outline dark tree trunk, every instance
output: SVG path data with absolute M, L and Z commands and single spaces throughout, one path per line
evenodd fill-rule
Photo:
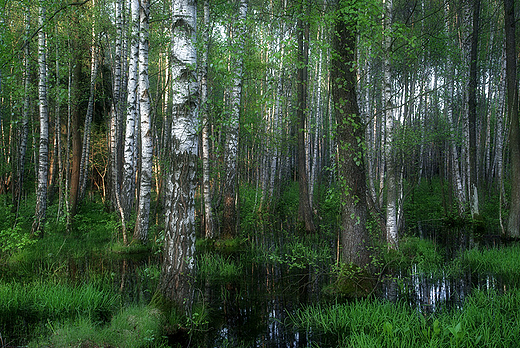
M 505 16 L 506 52 L 506 73 L 507 95 L 507 113 L 510 124 L 510 138 L 511 164 L 511 197 L 509 217 L 506 233 L 509 237 L 520 238 L 520 180 L 518 180 L 520 173 L 520 127 L 518 117 L 518 94 L 516 72 L 516 50 L 514 0 L 504 0 Z
M 333 37 L 332 74 L 332 90 L 335 113 L 337 121 L 338 161 L 338 178 L 340 182 L 342 193 L 341 229 L 342 261 L 346 263 L 351 263 L 360 267 L 366 267 L 370 264 L 369 241 L 369 235 L 366 228 L 367 209 L 366 194 L 366 176 L 364 164 L 364 153 L 363 146 L 365 135 L 365 129 L 358 108 L 356 92 L 356 34 L 353 22 L 354 18 L 340 20 L 336 23 Z

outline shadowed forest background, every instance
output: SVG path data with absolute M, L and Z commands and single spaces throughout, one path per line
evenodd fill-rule
M 74 2 L 55 0 L 0 0 L 0 297 L 0 347 L 9 346 L 258 346 L 262 340 L 269 346 L 415 346 L 466 346 L 500 339 L 501 347 L 514 346 L 520 305 L 517 276 L 519 259 L 516 241 L 520 236 L 520 131 L 519 116 L 515 1 L 285 0 L 198 0 L 89 0 Z M 241 320 L 263 323 L 245 338 Z M 266 292 L 257 304 L 247 296 Z

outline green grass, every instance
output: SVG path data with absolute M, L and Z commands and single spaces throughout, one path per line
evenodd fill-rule
M 520 290 L 500 295 L 494 291 L 477 291 L 466 299 L 463 308 L 430 316 L 426 316 L 404 303 L 396 303 L 374 300 L 358 300 L 352 303 L 328 305 L 315 305 L 304 307 L 290 316 L 291 322 L 298 328 L 314 334 L 319 333 L 332 345 L 336 344 L 342 347 L 509 347 L 516 347 L 520 331 Z
M 71 321 L 56 325 L 52 327 L 52 334 L 49 338 L 41 340 L 33 340 L 28 347 L 115 347 L 128 348 L 151 347 L 167 347 L 165 340 L 161 335 L 163 323 L 162 315 L 158 310 L 148 306 L 132 306 L 122 310 L 113 316 L 109 324 L 103 325 L 96 322 L 87 317 L 83 316 Z
M 208 252 L 203 254 L 197 259 L 198 267 L 198 275 L 201 279 L 205 279 L 213 281 L 226 281 L 235 280 L 243 275 L 243 265 L 237 262 L 230 256 L 226 257 L 218 253 Z
M 520 244 L 513 244 L 513 245 L 489 249 L 475 248 L 465 251 L 462 257 L 462 265 L 473 272 L 492 274 L 496 276 L 504 277 L 510 280 L 516 280 L 517 285 L 519 285 L 520 273 Z

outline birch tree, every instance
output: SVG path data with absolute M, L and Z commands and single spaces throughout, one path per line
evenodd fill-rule
M 308 115 L 307 102 L 308 69 L 309 35 L 309 26 L 308 19 L 298 18 L 297 31 L 297 40 L 298 44 L 297 59 L 297 104 L 296 108 L 297 120 L 297 139 L 298 171 L 299 201 L 298 219 L 303 223 L 304 230 L 308 233 L 313 233 L 315 230 L 309 192 L 306 151 L 305 142 L 306 120 Z M 307 5 L 305 0 L 302 12 L 305 12 Z
M 26 13 L 24 17 L 25 25 L 25 42 L 23 62 L 24 97 L 22 113 L 22 122 L 19 131 L 19 137 L 17 163 L 14 183 L 13 188 L 13 202 L 17 212 L 19 207 L 23 188 L 24 179 L 25 163 L 28 137 L 29 111 L 31 102 L 30 87 L 31 82 L 30 77 L 31 72 L 30 67 L 30 44 L 29 40 L 30 22 L 30 14 L 28 8 L 26 8 Z
M 209 153 L 210 149 L 209 134 L 210 130 L 208 112 L 208 86 L 207 82 L 208 68 L 209 38 L 210 23 L 209 20 L 209 0 L 204 0 L 204 23 L 203 34 L 204 50 L 201 57 L 200 78 L 201 89 L 200 92 L 201 119 L 202 125 L 202 131 L 201 136 L 202 142 L 201 146 L 202 152 L 202 185 L 204 205 L 204 234 L 206 238 L 214 238 L 213 215 L 211 201 L 210 174 L 210 168 Z
M 237 211 L 237 188 L 238 184 L 237 167 L 239 140 L 239 129 L 240 111 L 242 92 L 243 58 L 245 27 L 245 23 L 248 7 L 247 0 L 240 0 L 239 5 L 238 20 L 235 24 L 234 33 L 234 45 L 235 49 L 232 67 L 234 69 L 233 74 L 233 86 L 230 95 L 230 102 L 231 108 L 229 124 L 227 128 L 225 150 L 225 163 L 226 169 L 223 194 L 224 208 L 223 206 L 222 233 L 225 238 L 235 237 L 238 220 Z
M 190 283 L 193 278 L 195 263 L 194 257 L 195 247 L 195 209 L 196 169 L 198 146 L 197 142 L 198 86 L 195 66 L 197 61 L 195 45 L 196 31 L 196 2 L 192 0 L 174 0 L 172 18 L 172 60 L 171 64 L 172 88 L 172 117 L 170 126 L 171 144 L 168 161 L 169 166 L 165 181 L 165 200 L 166 204 L 165 239 L 163 262 L 159 287 L 163 296 L 171 301 L 186 314 L 190 314 L 193 292 L 193 288 Z
M 40 138 L 39 141 L 38 167 L 36 201 L 36 207 L 34 221 L 32 227 L 32 233 L 43 233 L 45 222 L 47 206 L 47 182 L 49 165 L 48 160 L 49 124 L 47 97 L 47 55 L 45 21 L 45 14 L 46 10 L 42 1 L 40 1 L 38 23 L 41 28 L 38 34 L 38 67 L 39 65 L 38 82 L 39 110 Z
M 140 59 L 139 37 L 140 33 L 139 27 L 140 23 L 140 0 L 130 0 L 131 25 L 130 48 L 130 57 L 128 67 L 127 96 L 127 103 L 126 124 L 124 144 L 124 155 L 121 202 L 123 208 L 125 219 L 129 218 L 133 206 L 135 190 L 136 162 L 135 164 L 137 146 L 136 137 L 136 125 L 138 118 L 138 92 L 140 67 L 138 63 Z
M 393 5 L 392 0 L 384 0 L 384 18 L 383 22 L 384 38 L 384 50 L 385 48 L 383 67 L 383 76 L 384 91 L 383 95 L 384 101 L 386 128 L 385 153 L 386 175 L 386 191 L 387 195 L 386 216 L 386 235 L 389 248 L 396 249 L 398 245 L 397 201 L 397 186 L 396 167 L 393 146 L 394 124 L 394 105 L 393 101 L 390 58 L 392 46 L 392 19 Z
M 151 107 L 149 87 L 148 67 L 149 35 L 149 25 L 150 5 L 149 0 L 141 0 L 141 4 L 139 14 L 140 21 L 139 48 L 139 99 L 141 133 L 141 163 L 139 197 L 135 229 L 134 232 L 134 239 L 138 239 L 143 242 L 147 242 L 148 234 L 150 207 L 152 179 L 152 166 L 153 144 L 151 121 Z

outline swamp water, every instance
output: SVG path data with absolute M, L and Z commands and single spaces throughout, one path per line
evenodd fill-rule
M 319 265 L 296 268 L 281 264 L 249 263 L 245 264 L 238 279 L 196 281 L 195 298 L 206 307 L 208 315 L 205 330 L 194 330 L 189 336 L 178 339 L 172 336 L 171 346 L 209 347 L 289 347 L 334 346 L 324 334 L 295 328 L 290 317 L 302 306 L 331 300 L 330 296 L 323 295 L 323 288 L 330 283 L 330 276 L 321 271 Z M 392 301 L 404 301 L 419 312 L 426 314 L 462 307 L 464 299 L 474 288 L 499 290 L 508 286 L 506 281 L 490 274 L 480 274 L 468 271 L 454 275 L 442 270 L 433 274 L 422 270 L 413 264 L 411 272 L 394 272 L 383 277 L 374 294 L 381 299 Z M 87 282 L 92 281 L 108 283 L 120 294 L 122 304 L 147 303 L 152 297 L 157 285 L 160 257 L 155 256 L 125 258 L 99 259 L 86 257 L 81 260 L 71 260 L 60 269 L 74 282 Z M 476 244 L 468 233 L 460 233 L 440 242 L 439 248 L 446 251 L 445 260 L 451 260 L 467 248 Z M 229 255 L 235 262 L 240 263 L 239 255 Z M 439 239 L 434 233 L 422 237 Z

